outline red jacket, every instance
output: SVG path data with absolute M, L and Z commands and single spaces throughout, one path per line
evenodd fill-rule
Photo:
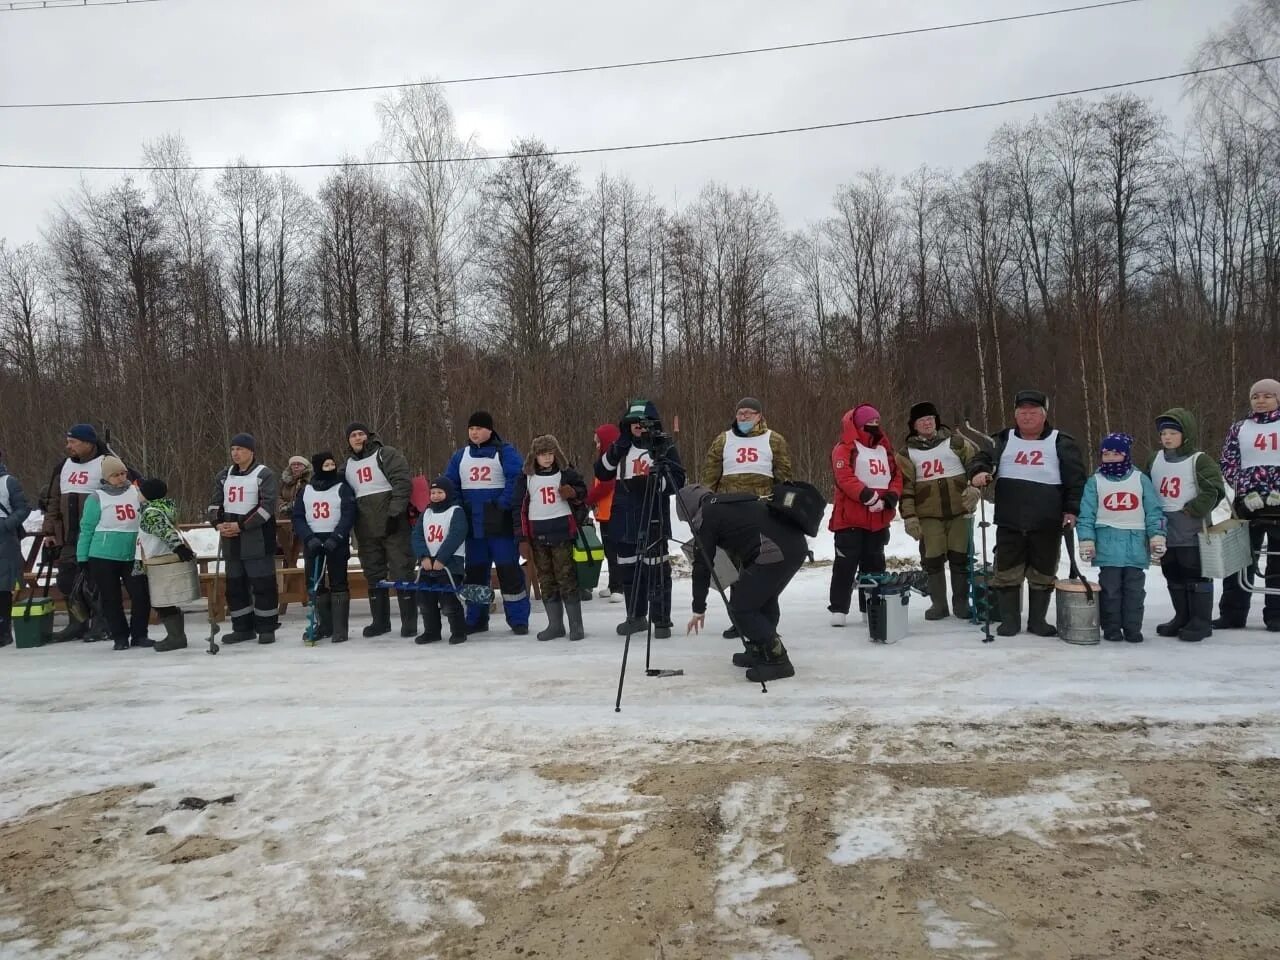
M 832 466 L 835 478 L 834 505 L 829 527 L 833 531 L 854 528 L 872 531 L 879 531 L 888 528 L 894 517 L 903 486 L 903 478 L 891 445 L 883 432 L 878 441 L 873 441 L 870 435 L 854 426 L 852 408 L 842 417 L 842 437 L 832 452 Z M 878 512 L 872 512 L 862 503 L 861 496 L 868 487 L 856 474 L 858 463 L 858 443 L 867 448 L 882 447 L 886 452 L 888 464 L 888 482 L 882 490 L 877 483 L 872 486 L 882 498 L 887 497 L 893 504 Z

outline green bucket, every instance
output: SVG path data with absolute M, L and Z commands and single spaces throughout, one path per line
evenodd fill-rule
M 35 648 L 51 641 L 53 631 L 54 601 L 48 598 L 32 600 L 29 604 L 26 600 L 12 606 L 12 630 L 17 648 Z

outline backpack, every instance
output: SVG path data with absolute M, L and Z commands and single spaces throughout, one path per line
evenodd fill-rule
M 801 481 L 774 484 L 772 496 L 765 501 L 769 510 L 780 519 L 798 528 L 811 537 L 817 535 L 823 519 L 827 501 L 821 492 L 811 484 Z

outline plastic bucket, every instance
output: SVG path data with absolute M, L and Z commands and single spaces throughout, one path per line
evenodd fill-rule
M 1090 582 L 1087 589 L 1084 581 L 1064 580 L 1057 583 L 1055 591 L 1056 625 L 1059 638 L 1068 643 L 1080 645 L 1091 645 L 1100 643 L 1099 586 Z
M 201 595 L 199 576 L 195 562 L 177 562 L 165 563 L 150 563 L 145 566 L 152 607 L 162 607 L 177 606 L 199 599 Z
M 53 630 L 54 603 L 51 598 L 35 599 L 29 603 L 24 601 L 14 605 L 11 610 L 13 634 L 16 648 L 32 648 L 41 646 L 51 641 Z

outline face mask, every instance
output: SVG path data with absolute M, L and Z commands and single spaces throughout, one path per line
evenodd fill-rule
M 753 421 L 747 420 L 737 420 L 736 425 L 739 432 L 745 434 L 750 432 L 754 428 L 755 424 Z

